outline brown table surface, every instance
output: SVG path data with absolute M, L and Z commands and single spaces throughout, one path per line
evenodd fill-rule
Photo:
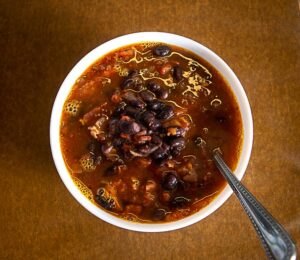
M 0 177 L 0 258 L 13 259 L 217 259 L 264 259 L 264 252 L 252 227 L 234 195 L 216 212 L 199 223 L 177 231 L 151 234 L 127 231 L 108 224 L 93 216 L 75 201 L 63 184 L 58 175 L 51 156 L 49 144 L 49 119 L 54 98 L 64 78 L 76 62 L 85 54 L 98 45 L 117 36 L 138 31 L 165 31 L 190 37 L 210 48 L 222 57 L 237 74 L 247 93 L 252 108 L 254 123 L 254 144 L 250 163 L 243 182 L 284 226 L 296 242 L 300 244 L 300 123 L 299 116 L 300 94 L 300 22 L 299 7 L 296 0 L 284 1 L 265 0 L 195 1 L 188 0 L 176 1 L 65 1 L 57 0 L 37 1 L 0 1 L 0 44 L 1 50 L 0 93 Z

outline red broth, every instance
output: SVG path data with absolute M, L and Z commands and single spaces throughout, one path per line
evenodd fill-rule
M 211 202 L 225 186 L 225 181 L 214 165 L 211 154 L 212 149 L 219 149 L 230 168 L 235 170 L 238 160 L 243 137 L 243 130 L 241 116 L 237 102 L 228 84 L 217 70 L 200 57 L 191 52 L 176 46 L 152 42 L 143 42 L 120 48 L 102 57 L 89 67 L 76 81 L 65 103 L 61 119 L 60 140 L 64 160 L 74 181 L 78 187 L 93 203 L 112 214 L 124 219 L 139 222 L 166 222 L 178 220 L 196 212 Z

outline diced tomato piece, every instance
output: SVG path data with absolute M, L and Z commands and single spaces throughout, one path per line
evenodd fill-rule
M 120 103 L 122 101 L 122 97 L 121 97 L 120 93 L 116 92 L 112 95 L 111 100 L 112 102 L 116 104 Z
M 165 75 L 171 71 L 172 67 L 172 65 L 168 63 L 164 64 L 161 68 L 160 66 L 159 71 L 160 75 Z
M 120 57 L 128 58 L 129 57 L 133 57 L 134 55 L 134 50 L 132 49 L 126 49 L 119 51 L 118 54 Z
M 141 205 L 129 204 L 130 205 L 126 205 L 125 210 L 126 213 L 131 213 L 137 215 L 139 215 L 142 211 L 142 207 Z

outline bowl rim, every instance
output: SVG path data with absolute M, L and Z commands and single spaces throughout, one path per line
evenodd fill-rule
M 50 143 L 52 155 L 56 168 L 64 184 L 75 199 L 85 208 L 95 216 L 115 226 L 133 231 L 148 232 L 159 232 L 175 230 L 191 225 L 203 219 L 218 209 L 231 196 L 232 192 L 228 184 L 224 188 L 208 205 L 197 212 L 185 218 L 176 221 L 164 223 L 140 223 L 128 221 L 117 217 L 99 208 L 86 198 L 76 186 L 68 170 L 63 158 L 60 146 L 60 135 L 59 131 L 63 106 L 66 99 L 69 94 L 71 89 L 75 82 L 84 71 L 97 60 L 108 53 L 120 47 L 136 43 L 147 42 L 162 42 L 168 44 L 175 45 L 189 50 L 200 56 L 217 69 L 228 83 L 236 99 L 239 106 L 242 118 L 243 132 L 243 140 L 239 160 L 236 168 L 234 172 L 237 178 L 241 180 L 246 170 L 251 154 L 253 139 L 253 126 L 252 115 L 248 99 L 244 90 L 239 80 L 230 67 L 215 53 L 203 45 L 193 40 L 180 35 L 163 32 L 138 32 L 117 37 L 98 46 L 89 52 L 82 58 L 76 64 L 68 74 L 61 85 L 55 99 L 52 110 L 50 122 Z

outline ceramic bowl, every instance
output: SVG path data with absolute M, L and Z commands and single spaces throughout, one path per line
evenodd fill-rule
M 188 226 L 200 221 L 211 214 L 221 206 L 229 197 L 233 192 L 227 184 L 224 189 L 212 202 L 198 212 L 181 220 L 167 223 L 149 224 L 131 222 L 114 216 L 108 213 L 95 205 L 83 195 L 74 183 L 70 175 L 64 162 L 60 145 L 60 122 L 64 104 L 74 83 L 88 67 L 101 57 L 114 50 L 124 46 L 144 41 L 161 42 L 181 47 L 190 50 L 207 61 L 219 71 L 228 82 L 237 100 L 241 113 L 244 133 L 244 137 L 239 160 L 236 168 L 234 172 L 238 179 L 242 178 L 244 174 L 251 154 L 253 134 L 253 127 L 251 111 L 247 97 L 243 88 L 240 82 L 234 73 L 226 63 L 217 55 L 212 51 L 199 43 L 188 38 L 173 34 L 158 32 L 140 32 L 126 35 L 116 38 L 102 44 L 90 52 L 77 63 L 64 80 L 59 90 L 54 103 L 51 117 L 50 128 L 50 141 L 53 158 L 58 172 L 62 180 L 69 191 L 78 202 L 85 208 L 97 217 L 113 225 L 130 230 L 148 232 L 158 232 L 174 230 Z

